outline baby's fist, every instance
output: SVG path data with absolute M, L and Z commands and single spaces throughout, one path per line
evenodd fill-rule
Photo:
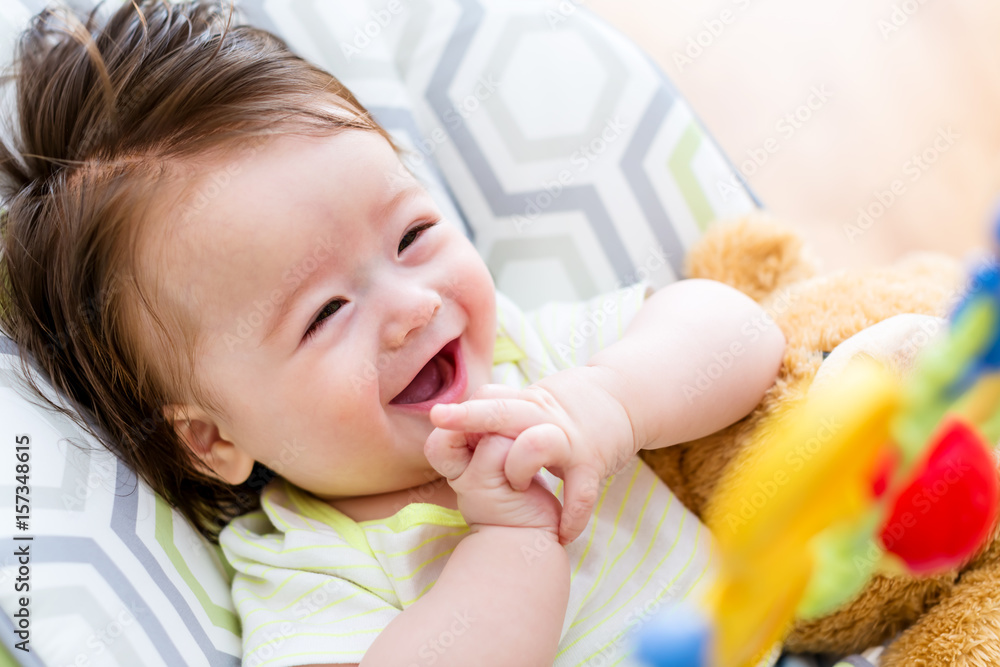
M 458 507 L 467 523 L 475 530 L 477 526 L 490 525 L 532 528 L 546 530 L 554 536 L 558 535 L 561 510 L 561 505 L 545 484 L 540 475 L 535 476 L 528 487 L 522 491 L 513 490 L 503 469 L 513 442 L 511 438 L 494 434 L 486 434 L 479 439 L 471 453 L 471 458 L 460 474 L 449 481 L 457 496 Z

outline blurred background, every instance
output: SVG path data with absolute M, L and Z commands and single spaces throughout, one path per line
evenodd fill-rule
M 801 229 L 826 268 L 881 265 L 913 250 L 939 250 L 960 258 L 989 244 L 986 224 L 1000 192 L 1000 4 L 994 0 L 734 0 L 588 0 L 585 5 L 634 39 L 669 75 L 771 213 Z

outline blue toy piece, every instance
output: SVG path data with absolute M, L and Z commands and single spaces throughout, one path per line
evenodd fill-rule
M 658 614 L 643 626 L 639 631 L 636 643 L 635 657 L 650 667 L 701 667 L 707 664 L 707 655 L 711 630 L 709 620 L 701 610 L 690 604 L 682 603 L 671 607 Z
M 995 259 L 990 259 L 979 266 L 972 272 L 968 288 L 961 301 L 951 315 L 951 322 L 958 321 L 970 305 L 979 301 L 991 301 L 995 312 L 1000 310 L 1000 267 Z M 962 394 L 984 373 L 990 373 L 1000 371 L 1000 335 L 994 337 L 990 347 L 982 351 L 978 357 L 971 360 L 969 367 L 948 391 L 952 397 Z

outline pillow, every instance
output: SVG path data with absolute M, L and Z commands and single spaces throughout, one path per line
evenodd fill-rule
M 714 219 L 747 212 L 757 203 L 673 87 L 637 47 L 576 3 L 454 0 L 249 0 L 243 5 L 248 21 L 282 36 L 294 50 L 340 77 L 412 156 L 408 161 L 449 218 L 465 230 L 487 262 L 500 289 L 527 310 L 549 300 L 581 299 L 644 279 L 658 287 L 679 276 L 684 249 Z M 22 388 L 14 344 L 0 336 L 0 439 L 7 454 L 0 456 L 0 530 L 8 546 L 0 564 L 0 642 L 24 665 L 239 665 L 240 627 L 229 595 L 229 572 L 220 554 L 121 463 L 65 417 L 35 404 Z M 0 63 L 11 55 L 16 34 L 44 4 L 39 0 L 0 0 Z M 28 436 L 29 509 L 26 530 L 17 529 L 15 515 L 17 437 Z M 30 549 L 28 592 L 15 591 L 20 565 L 13 555 L 16 545 Z M 28 653 L 17 649 L 20 598 L 28 596 Z
M 216 546 L 210 544 L 124 465 L 68 418 L 40 405 L 24 388 L 14 344 L 0 336 L 0 440 L 7 455 L 0 456 L 0 514 L 7 545 L 0 569 L 0 617 L 2 642 L 23 665 L 97 665 L 186 664 L 239 665 L 240 648 L 239 622 L 230 597 L 228 567 Z M 28 507 L 23 525 L 15 520 L 15 492 L 23 480 L 29 488 L 16 503 Z M 28 609 L 27 635 L 16 636 L 12 622 L 23 605 Z M 26 573 L 13 555 L 19 549 L 27 553 Z M 16 459 L 18 445 L 27 445 L 25 462 Z M 22 574 L 29 588 L 20 592 L 15 586 Z M 15 646 L 25 640 L 28 654 Z

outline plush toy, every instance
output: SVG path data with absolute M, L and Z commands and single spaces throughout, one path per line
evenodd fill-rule
M 942 319 L 960 300 L 966 275 L 957 260 L 930 253 L 911 256 L 887 268 L 846 270 L 819 276 L 799 237 L 765 220 L 751 219 L 715 226 L 688 255 L 687 276 L 715 279 L 734 286 L 761 303 L 769 317 L 744 327 L 745 336 L 753 336 L 756 327 L 780 326 L 789 344 L 776 382 L 753 413 L 728 428 L 696 441 L 641 454 L 688 508 L 702 517 L 711 500 L 724 469 L 738 452 L 744 462 L 752 434 L 806 392 L 835 378 L 855 355 L 871 356 L 903 377 L 917 352 L 946 325 Z M 882 667 L 984 666 L 1000 664 L 1000 547 L 995 534 L 965 567 L 921 580 L 908 575 L 877 575 L 859 595 L 830 615 L 797 623 L 786 640 L 786 648 L 795 652 L 850 654 L 894 640 L 880 658 Z M 930 507 L 937 500 L 931 494 L 921 500 Z

